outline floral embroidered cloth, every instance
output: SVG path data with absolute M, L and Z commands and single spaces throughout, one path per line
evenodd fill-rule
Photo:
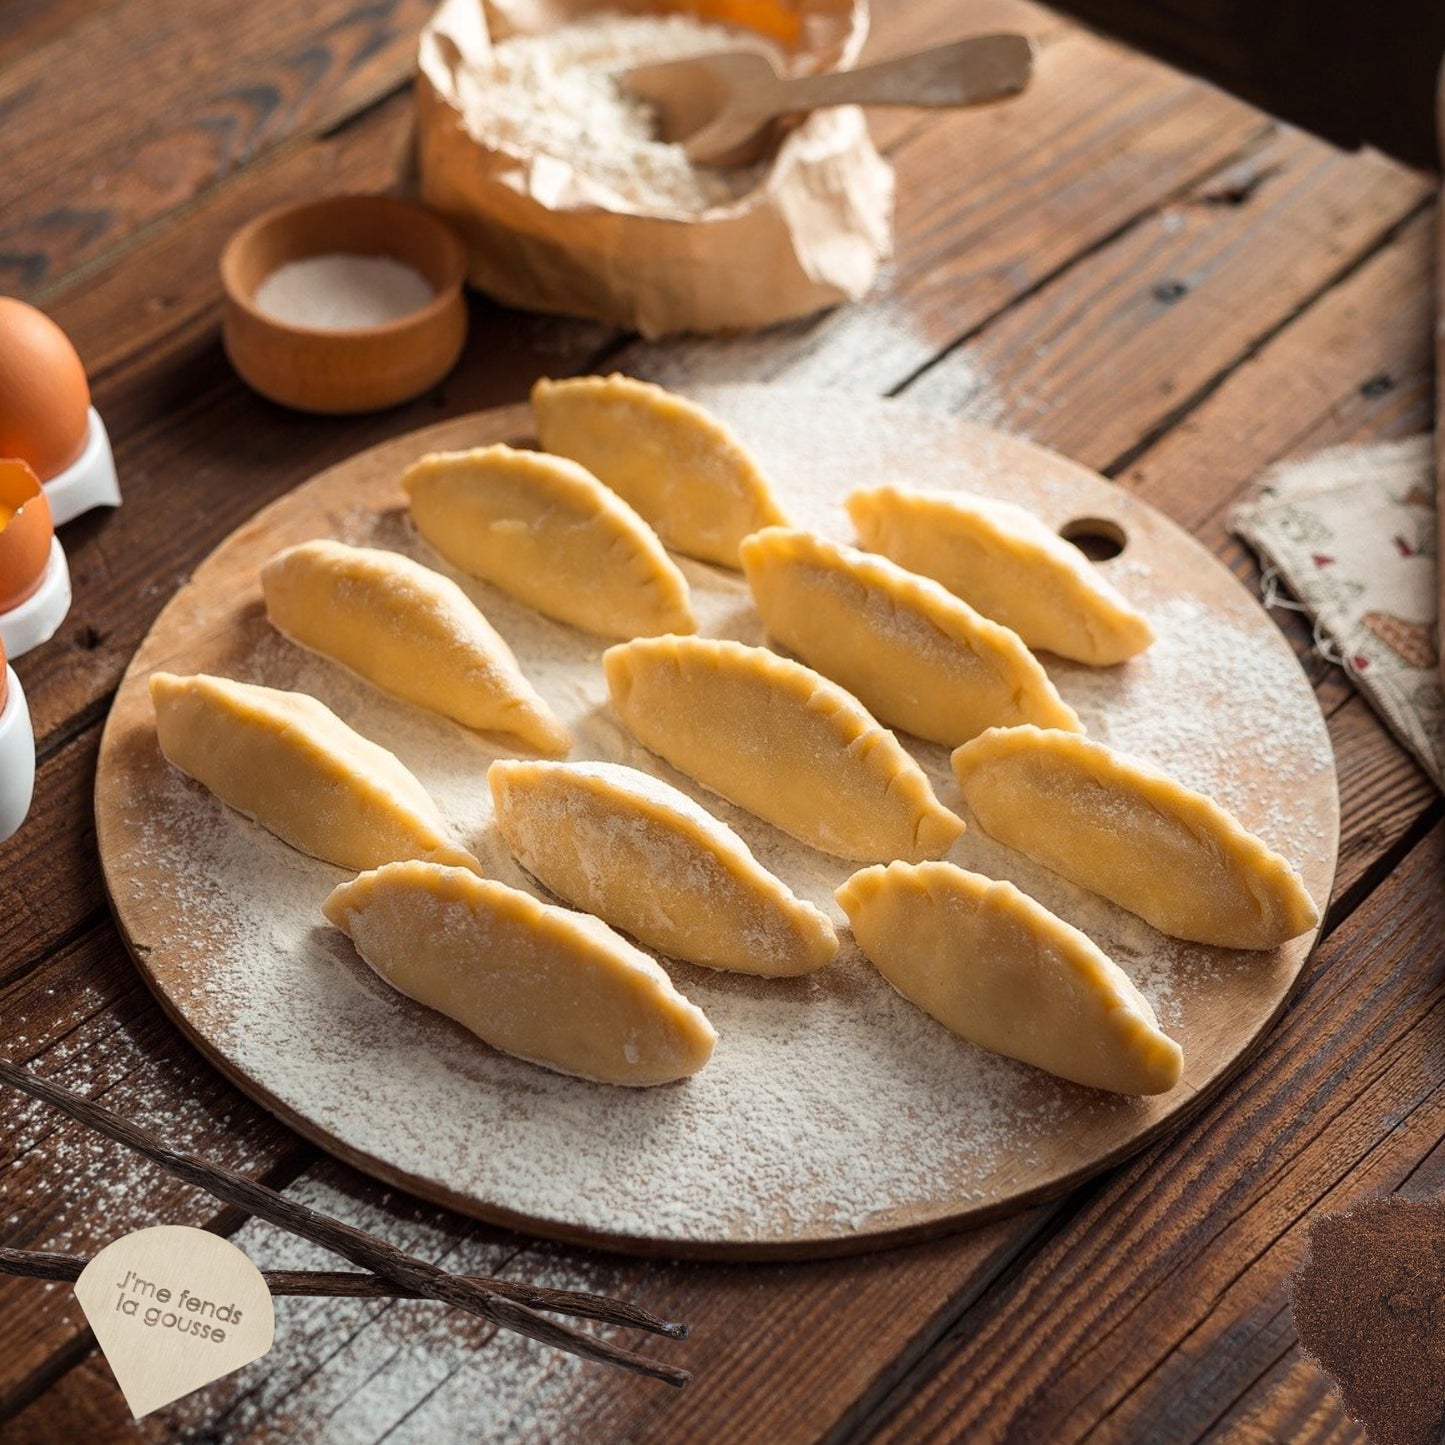
M 1301 461 L 1282 464 L 1266 473 L 1254 498 L 1233 513 L 1231 528 L 1259 553 L 1265 566 L 1266 602 L 1271 602 L 1275 582 L 1283 582 L 1315 623 L 1316 641 L 1323 655 L 1340 664 L 1439 787 L 1445 770 L 1445 705 L 1438 665 L 1436 484 L 1433 439 L 1428 434 L 1394 442 L 1333 449 Z

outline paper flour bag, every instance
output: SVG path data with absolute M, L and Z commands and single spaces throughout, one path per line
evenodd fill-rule
M 511 306 L 603 320 L 655 337 L 674 332 L 748 329 L 803 315 L 867 292 L 891 247 L 893 176 L 869 140 L 862 113 L 852 106 L 819 111 L 787 132 L 772 155 L 741 171 L 688 166 L 677 149 L 640 141 L 603 71 L 710 48 L 698 39 L 697 22 L 744 27 L 774 51 L 786 73 L 803 74 L 851 66 L 867 33 L 865 0 L 616 0 L 444 0 L 420 38 L 418 87 L 418 163 L 422 198 L 455 226 L 469 249 L 471 283 Z

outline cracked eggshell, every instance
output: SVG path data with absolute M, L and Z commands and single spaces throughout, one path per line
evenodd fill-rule
M 35 470 L 27 462 L 17 459 L 0 459 L 0 612 L 9 611 L 30 598 L 41 585 L 49 560 L 54 529 L 49 504 Z

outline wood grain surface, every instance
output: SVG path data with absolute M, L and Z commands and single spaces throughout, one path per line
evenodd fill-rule
M 694 1335 L 678 1355 L 699 1381 L 677 1396 L 488 1338 L 418 1304 L 283 1302 L 270 1358 L 135 1427 L 64 1290 L 13 1280 L 0 1285 L 0 1437 L 7 1441 L 506 1441 L 963 1439 L 1361 1441 L 1325 1378 L 1299 1354 L 1289 1319 L 1287 1265 L 1308 1217 L 1384 1190 L 1440 1195 L 1445 1061 L 1437 1047 L 1440 798 L 1290 615 L 1279 616 L 1327 714 L 1341 777 L 1341 870 L 1324 937 L 1293 1004 L 1229 1092 L 1171 1139 L 1063 1201 L 950 1240 L 847 1261 L 743 1268 L 635 1262 L 552 1248 L 429 1210 L 322 1159 L 209 1070 L 147 998 L 103 905 L 89 809 L 100 724 L 131 654 L 178 583 L 244 517 L 333 461 L 424 423 L 520 399 L 534 376 L 619 363 L 674 383 L 778 378 L 872 394 L 914 392 L 942 367 L 935 402 L 1071 449 L 1190 529 L 1249 584 L 1258 572 L 1226 529 L 1228 508 L 1265 466 L 1294 451 L 1421 430 L 1433 418 L 1434 182 L 1366 154 L 1347 156 L 1205 86 L 1022 4 L 911 0 L 875 7 L 871 58 L 1022 19 L 1044 38 L 1037 88 L 1012 112 L 878 115 L 874 129 L 899 172 L 898 252 L 886 283 L 865 303 L 757 336 L 642 345 L 597 327 L 514 315 L 474 298 L 469 352 L 435 396 L 346 426 L 296 419 L 245 394 L 220 357 L 215 256 L 228 230 L 268 204 L 326 190 L 390 186 L 399 174 L 416 7 L 368 7 L 392 33 L 383 65 L 327 31 L 349 8 L 261 1 L 239 12 L 194 0 L 21 1 L 0 15 L 0 174 L 26 177 L 6 193 L 0 287 L 37 296 L 76 339 L 117 449 L 125 506 L 62 528 L 77 595 L 62 633 L 17 665 L 35 709 L 41 763 L 34 814 L 0 853 L 0 1021 L 8 1052 L 207 1152 L 446 1260 L 615 1290 L 691 1321 Z M 281 1243 L 29 1105 L 12 1103 L 0 1128 L 0 1232 L 8 1245 L 89 1250 L 145 1222 L 212 1222 L 271 1264 Z M 229 73 L 293 98 L 274 119 L 219 101 Z M 153 76 L 195 49 L 187 34 L 212 37 L 196 87 Z M 222 159 L 206 123 L 226 113 L 253 146 Z M 80 124 L 92 82 L 118 105 L 116 123 Z M 1055 1315 L 1033 1364 L 1044 1300 L 1095 1322 L 1087 1336 Z M 315 44 L 333 55 L 307 82 L 286 60 Z M 64 59 L 71 85 L 39 85 L 44 55 Z M 114 42 L 100 65 L 89 42 L 102 23 Z M 38 169 L 23 157 L 32 140 L 56 161 Z

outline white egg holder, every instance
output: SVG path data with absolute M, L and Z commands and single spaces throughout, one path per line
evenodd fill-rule
M 15 833 L 26 818 L 32 799 L 36 766 L 32 721 L 21 682 L 13 669 L 6 665 L 6 702 L 0 714 L 0 843 Z M 7 657 L 17 657 L 47 641 L 57 631 L 69 610 L 72 594 L 68 564 L 58 539 L 52 537 L 49 557 L 39 588 L 22 603 L 0 614 L 0 637 Z
M 32 800 L 36 765 L 36 758 L 31 719 L 22 686 L 14 671 L 6 666 L 7 691 L 6 702 L 0 714 L 0 842 L 14 834 L 26 817 Z
M 0 638 L 7 657 L 19 657 L 50 639 L 58 629 L 69 611 L 72 595 L 70 576 L 64 552 L 57 538 L 52 537 L 49 558 L 39 587 L 31 596 L 13 608 L 0 613 Z
M 55 526 L 60 526 L 86 511 L 103 506 L 120 506 L 121 498 L 110 439 L 99 413 L 92 407 L 88 410 L 89 424 L 85 446 L 79 458 L 67 468 L 43 484 Z
M 26 818 L 33 796 L 36 762 L 32 722 L 23 688 L 15 671 L 6 664 L 7 698 L 0 716 L 0 842 L 14 834 Z M 121 499 L 111 444 L 100 414 L 91 406 L 85 447 L 75 462 L 43 484 L 55 527 L 59 526 L 94 508 L 120 506 Z M 66 556 L 58 538 L 52 537 L 46 568 L 37 590 L 20 604 L 0 614 L 0 637 L 6 657 L 17 658 L 52 638 L 68 613 L 73 595 Z
M 68 468 L 42 484 L 56 527 L 93 508 L 119 506 L 121 499 L 109 436 L 100 415 L 92 406 L 85 446 L 79 458 Z M 68 612 L 72 598 L 70 575 L 64 552 L 58 538 L 52 537 L 50 552 L 40 586 L 28 599 L 8 611 L 0 612 L 0 638 L 7 656 L 15 659 L 50 639 L 57 631 Z

